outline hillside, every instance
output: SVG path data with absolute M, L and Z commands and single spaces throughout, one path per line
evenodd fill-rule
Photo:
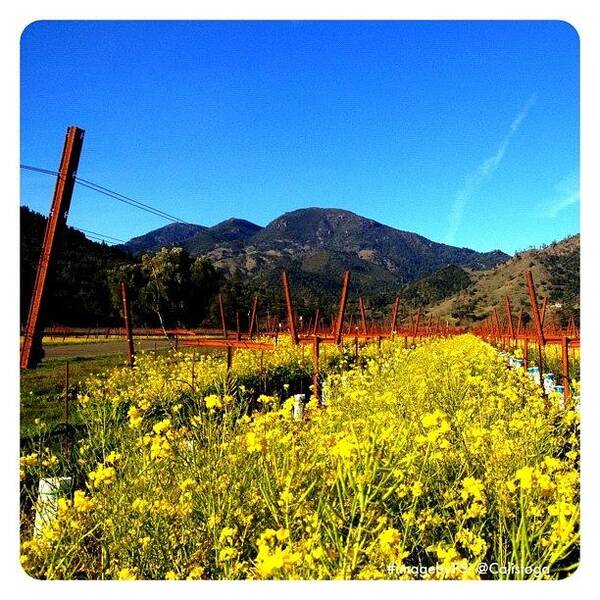
M 484 271 L 470 271 L 472 283 L 463 290 L 438 303 L 434 303 L 429 309 L 432 314 L 463 324 L 467 324 L 485 318 L 492 310 L 495 305 L 503 315 L 504 297 L 509 294 L 515 314 L 522 308 L 529 314 L 529 301 L 524 276 L 525 270 L 531 270 L 539 300 L 546 296 L 548 300 L 547 316 L 549 320 L 555 318 L 565 323 L 572 314 L 577 314 L 579 310 L 580 236 L 576 235 L 549 245 L 520 252 L 504 263 Z
M 116 246 L 119 249 L 134 255 L 144 252 L 154 252 L 158 250 L 162 247 L 182 246 L 199 236 L 206 235 L 208 228 L 199 225 L 183 223 L 173 223 L 131 239 L 127 243 Z
M 464 269 L 455 265 L 449 265 L 429 275 L 421 278 L 405 287 L 400 294 L 400 299 L 403 305 L 414 308 L 437 304 L 469 287 L 473 282 L 473 277 Z
M 348 268 L 352 273 L 348 315 L 356 315 L 358 294 L 365 299 L 368 315 L 375 319 L 388 317 L 390 305 L 397 294 L 401 297 L 400 318 L 420 307 L 435 316 L 464 324 L 476 322 L 489 314 L 493 306 L 501 307 L 507 292 L 511 297 L 516 312 L 522 305 L 527 312 L 529 305 L 523 275 L 528 268 L 532 271 L 540 297 L 549 296 L 548 316 L 564 320 L 579 310 L 579 235 L 551 245 L 518 253 L 511 258 L 499 252 L 484 253 L 438 244 L 416 234 L 400 231 L 344 211 L 319 209 L 307 209 L 283 215 L 264 228 L 240 219 L 229 219 L 210 228 L 197 225 L 173 224 L 134 239 L 127 244 L 128 252 L 89 240 L 80 232 L 68 227 L 65 246 L 59 254 L 57 273 L 49 305 L 50 321 L 65 324 L 107 324 L 120 322 L 113 295 L 111 275 L 124 264 L 132 272 L 140 267 L 142 249 L 181 245 L 192 254 L 206 257 L 206 268 L 216 267 L 230 276 L 219 284 L 226 298 L 227 311 L 234 320 L 237 309 L 244 316 L 253 295 L 259 294 L 262 310 L 281 315 L 285 313 L 281 285 L 281 269 L 288 271 L 297 310 L 308 317 L 318 305 L 324 315 L 336 310 L 342 272 Z M 25 318 L 46 221 L 44 217 L 22 206 L 21 216 L 21 320 Z M 205 301 L 216 292 L 204 290 Z M 212 306 L 213 322 L 219 320 Z M 207 281 L 215 278 L 207 271 Z
M 138 255 L 145 252 L 155 252 L 164 247 L 182 247 L 189 251 L 193 256 L 204 254 L 216 248 L 223 247 L 240 250 L 249 239 L 263 228 L 243 219 L 230 218 L 211 227 L 207 227 L 195 224 L 183 223 L 173 223 L 134 238 L 117 247 L 122 250 L 134 255 Z
M 108 272 L 118 266 L 131 263 L 132 257 L 115 247 L 88 240 L 83 233 L 67 226 L 64 243 L 59 249 L 54 275 L 49 281 L 48 308 L 48 322 L 78 325 L 90 325 L 120 323 L 120 318 L 112 300 L 113 291 L 108 280 Z M 20 316 L 22 324 L 26 319 L 31 295 L 46 225 L 47 219 L 40 214 L 22 206 L 20 210 Z
M 302 279 L 311 278 L 317 288 L 337 287 L 339 278 L 344 270 L 351 269 L 355 275 L 355 281 L 359 288 L 380 291 L 400 286 L 451 264 L 474 269 L 488 268 L 506 260 L 510 257 L 499 250 L 484 253 L 434 242 L 417 234 L 399 230 L 344 210 L 335 209 L 307 208 L 286 213 L 262 228 L 247 221 L 232 219 L 209 228 L 198 227 L 194 236 L 192 229 L 182 229 L 181 240 L 169 235 L 169 245 L 181 245 L 193 255 L 205 254 L 215 266 L 230 275 L 237 273 L 247 279 L 265 283 L 273 281 L 284 268 L 294 273 Z M 123 248 L 135 253 L 145 250 L 154 251 L 166 227 L 129 241 Z M 174 232 L 173 226 L 169 226 L 169 234 Z

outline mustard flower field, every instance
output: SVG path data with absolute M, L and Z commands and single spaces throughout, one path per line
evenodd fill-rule
M 280 339 L 276 351 L 236 351 L 229 376 L 223 358 L 177 353 L 139 356 L 134 369 L 118 368 L 88 381 L 78 397 L 78 411 L 86 427 L 68 449 L 50 443 L 44 424 L 40 422 L 37 441 L 21 455 L 22 568 L 32 577 L 46 579 L 551 579 L 564 578 L 577 568 L 579 557 L 579 411 L 576 401 L 565 406 L 555 392 L 546 397 L 523 369 L 510 369 L 494 347 L 470 334 L 451 338 L 429 339 L 410 349 L 392 339 L 363 347 L 357 358 L 350 348 L 322 347 L 323 405 L 310 396 L 311 350 Z M 41 507 L 40 478 L 59 489 L 57 500 Z M 293 399 L 303 381 L 306 404 Z

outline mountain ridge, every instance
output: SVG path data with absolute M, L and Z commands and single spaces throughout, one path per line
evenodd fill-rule
M 470 283 L 456 293 L 429 304 L 429 310 L 434 316 L 443 318 L 455 323 L 468 324 L 481 320 L 490 314 L 494 307 L 504 314 L 504 299 L 507 294 L 510 298 L 514 315 L 522 308 L 527 315 L 530 310 L 529 300 L 524 278 L 524 273 L 529 270 L 532 274 L 539 303 L 546 296 L 549 301 L 547 312 L 547 322 L 555 320 L 565 325 L 569 317 L 579 313 L 580 305 L 579 281 L 580 277 L 580 234 L 574 234 L 563 239 L 535 248 L 531 248 L 518 252 L 508 260 L 488 270 L 469 272 Z
M 296 267 L 304 273 L 322 274 L 327 264 L 336 264 L 330 276 L 337 277 L 340 269 L 353 267 L 359 271 L 372 271 L 371 277 L 365 274 L 365 285 L 377 285 L 376 277 L 386 284 L 403 285 L 450 264 L 476 269 L 485 269 L 509 259 L 509 255 L 499 250 L 480 252 L 467 248 L 459 248 L 430 240 L 419 234 L 394 228 L 344 209 L 309 207 L 284 213 L 263 227 L 242 219 L 231 218 L 211 227 L 189 225 L 197 230 L 180 227 L 183 234 L 179 240 L 173 234 L 177 229 L 170 228 L 168 237 L 164 235 L 164 227 L 135 238 L 119 247 L 134 254 L 158 249 L 163 240 L 167 239 L 169 245 L 181 245 L 193 255 L 205 255 L 222 271 L 230 275 L 237 273 L 244 277 L 265 279 L 264 272 Z

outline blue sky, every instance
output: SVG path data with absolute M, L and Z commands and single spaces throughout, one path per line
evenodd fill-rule
M 67 125 L 75 124 L 87 130 L 78 175 L 193 222 L 209 226 L 234 215 L 264 225 L 286 211 L 312 206 L 344 208 L 401 229 L 417 232 L 433 240 L 483 250 L 498 248 L 510 252 L 555 240 L 579 231 L 579 39 L 572 26 L 559 21 L 483 22 L 305 22 L 35 22 L 24 31 L 21 44 L 21 163 L 56 170 Z M 68 220 L 72 225 L 126 239 L 164 225 L 165 221 L 78 186 Z M 47 214 L 53 189 L 52 177 L 22 171 L 21 203 Z

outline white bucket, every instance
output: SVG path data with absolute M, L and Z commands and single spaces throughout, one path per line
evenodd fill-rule
M 543 375 L 544 386 L 544 390 L 546 394 L 548 394 L 555 389 L 555 383 L 554 374 L 552 373 L 547 373 Z
M 55 478 L 39 479 L 38 498 L 36 504 L 36 510 L 34 526 L 34 537 L 40 537 L 43 527 L 56 518 L 58 507 L 58 497 L 69 495 L 71 486 L 71 477 L 53 477 Z
M 539 367 L 532 367 L 528 368 L 528 375 L 533 379 L 535 383 L 539 385 L 541 380 L 540 379 L 540 372 Z
M 560 385 L 555 385 L 553 389 L 553 391 L 559 395 L 558 405 L 560 410 L 564 410 L 565 406 L 564 397 L 564 386 Z
M 303 415 L 304 410 L 305 394 L 294 394 L 293 416 L 294 420 L 301 420 Z

